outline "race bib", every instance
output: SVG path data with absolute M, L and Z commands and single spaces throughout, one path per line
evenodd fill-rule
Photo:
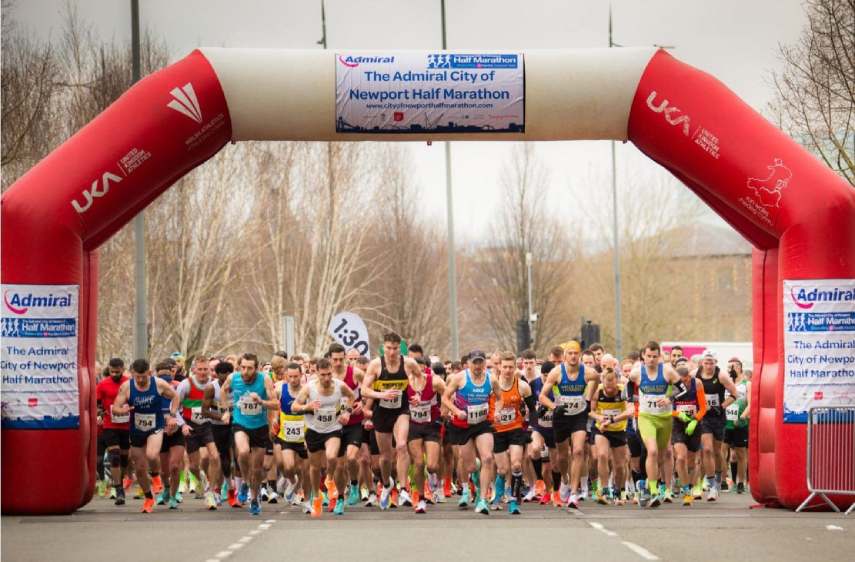
M 134 425 L 137 430 L 142 432 L 146 432 L 155 429 L 156 417 L 155 413 L 146 414 L 142 414 L 136 413 L 134 416 Z
M 283 425 L 284 441 L 290 443 L 301 443 L 304 441 L 305 431 L 305 426 L 304 421 L 286 420 Z
M 469 425 L 474 425 L 485 421 L 487 418 L 489 407 L 489 403 L 485 403 L 477 405 L 471 405 L 467 406 L 467 421 Z
M 690 416 L 694 416 L 697 410 L 696 404 L 677 404 L 675 409 L 679 412 L 683 412 Z
M 335 422 L 337 414 L 335 406 L 319 408 L 315 413 L 315 425 L 320 429 L 325 429 L 331 427 Z
M 262 404 L 259 402 L 253 402 L 249 400 L 241 400 L 239 403 L 239 409 L 241 414 L 245 416 L 255 416 L 261 414 L 262 408 Z
M 391 409 L 397 409 L 401 407 L 402 403 L 402 397 L 403 393 L 399 392 L 396 398 L 389 400 L 381 399 L 379 403 L 380 407 Z
M 586 407 L 586 402 L 583 396 L 569 396 L 559 395 L 558 400 L 559 404 L 567 406 L 567 415 L 577 415 L 583 413 Z
M 130 412 L 123 414 L 115 414 L 111 413 L 111 419 L 112 423 L 116 424 L 120 424 L 129 423 L 130 419 Z
M 413 423 L 430 423 L 431 419 L 431 404 L 429 403 L 421 403 L 415 406 L 411 405 L 410 408 L 410 418 Z
M 726 420 L 734 423 L 738 422 L 739 418 L 739 405 L 735 402 L 726 408 Z
M 496 417 L 495 422 L 500 425 L 505 425 L 515 422 L 517 412 L 516 408 L 503 408 L 496 412 Z
M 659 406 L 658 403 L 659 399 L 668 398 L 664 395 L 656 395 L 653 394 L 649 395 L 645 395 L 641 397 L 639 402 L 640 406 L 640 412 L 651 414 L 666 414 L 672 412 L 672 405 L 669 400 L 665 406 Z
M 195 407 L 191 408 L 191 421 L 196 424 L 208 423 L 208 418 L 204 417 L 202 413 L 202 409 L 200 405 L 199 407 Z
M 544 415 L 538 418 L 538 425 L 543 428 L 550 428 L 554 425 L 552 424 L 553 414 L 553 410 L 547 410 Z
M 706 395 L 706 402 L 708 407 L 715 407 L 720 406 L 719 394 L 712 394 L 710 395 Z

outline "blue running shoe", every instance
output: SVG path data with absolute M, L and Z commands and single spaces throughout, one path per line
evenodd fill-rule
M 520 510 L 517 501 L 514 499 L 509 502 L 508 513 L 514 515 L 518 515 L 520 514 Z
M 241 484 L 241 486 L 238 495 L 238 501 L 242 504 L 246 503 L 249 493 L 249 485 L 245 482 Z
M 479 499 L 476 505 L 475 512 L 485 515 L 489 515 L 489 508 L 487 502 L 483 499 Z
M 254 516 L 257 516 L 261 514 L 261 509 L 259 501 L 257 499 L 253 499 L 249 507 L 250 514 Z

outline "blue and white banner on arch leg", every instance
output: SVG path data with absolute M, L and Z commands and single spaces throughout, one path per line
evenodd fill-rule
M 785 370 L 784 393 L 784 421 L 790 423 L 806 423 L 808 408 L 827 406 L 855 406 L 855 279 L 817 279 L 813 280 L 783 280 Z
M 3 284 L 2 289 L 3 296 L 2 315 L 2 342 L 0 346 L 0 370 L 2 374 L 2 424 L 4 428 L 25 429 L 66 429 L 79 427 L 78 349 L 79 311 L 79 285 L 21 285 Z

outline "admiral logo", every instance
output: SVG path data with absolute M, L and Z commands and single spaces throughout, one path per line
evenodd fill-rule
M 50 294 L 46 296 L 35 296 L 31 293 L 22 294 L 17 292 L 4 291 L 4 303 L 7 309 L 15 314 L 22 315 L 28 312 L 30 308 L 69 307 L 72 305 L 72 298 L 71 294 L 59 295 Z
M 352 68 L 358 67 L 361 63 L 395 63 L 395 56 L 348 56 L 344 57 L 339 55 L 338 60 L 345 66 Z
M 186 116 L 200 125 L 203 119 L 199 103 L 192 84 L 188 82 L 184 87 L 171 89 L 170 93 L 174 99 L 167 104 L 168 107 Z
M 812 309 L 817 302 L 842 302 L 855 301 L 855 289 L 849 290 L 845 290 L 835 287 L 834 289 L 822 290 L 815 288 L 809 291 L 803 287 L 796 292 L 795 289 L 791 289 L 791 297 L 795 305 L 800 308 L 806 310 Z
M 84 190 L 82 194 L 84 198 L 84 202 L 82 206 L 76 199 L 71 201 L 71 204 L 77 213 L 83 214 L 92 206 L 94 199 L 102 197 L 108 193 L 110 187 L 110 183 L 118 183 L 122 181 L 122 177 L 110 172 L 104 172 L 101 178 L 93 181 L 89 190 Z
M 653 104 L 658 93 L 653 90 L 646 100 L 648 108 L 656 113 L 663 113 L 665 119 L 670 125 L 675 126 L 682 125 L 682 131 L 685 136 L 690 136 L 690 118 L 675 106 L 669 107 L 669 101 L 665 99 L 657 106 Z

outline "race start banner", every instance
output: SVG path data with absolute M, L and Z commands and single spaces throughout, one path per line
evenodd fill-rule
M 784 395 L 784 423 L 806 423 L 809 407 L 836 406 L 855 406 L 855 279 L 827 279 L 823 280 L 783 280 L 785 368 Z
M 346 53 L 336 53 L 336 132 L 343 133 L 441 133 L 494 132 L 522 133 L 525 129 L 525 103 L 524 62 L 522 53 L 495 53 L 473 54 L 438 52 L 434 53 L 414 51 L 355 55 Z
M 0 346 L 0 370 L 2 374 L 2 424 L 4 428 L 25 429 L 66 429 L 79 427 L 79 398 L 77 364 L 78 318 L 79 285 L 13 285 L 3 284 L 2 288 L 3 296 L 2 319 L 2 342 Z

